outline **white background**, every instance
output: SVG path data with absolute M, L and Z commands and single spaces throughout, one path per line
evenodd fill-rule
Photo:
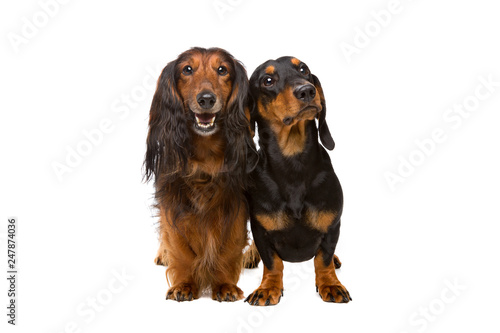
M 399 11 L 378 31 L 372 13 L 387 9 L 391 1 L 292 1 L 220 0 L 231 8 L 219 16 L 213 1 L 69 1 L 58 6 L 45 23 L 39 1 L 2 2 L 0 9 L 2 58 L 0 99 L 1 195 L 0 202 L 2 271 L 6 271 L 6 217 L 19 217 L 19 244 L 18 327 L 6 325 L 7 283 L 3 277 L 0 284 L 1 327 L 13 332 L 260 332 L 325 330 L 339 332 L 499 332 L 500 291 L 498 285 L 500 161 L 498 157 L 500 86 L 495 87 L 463 121 L 454 123 L 443 118 L 454 104 L 473 103 L 480 76 L 500 82 L 499 8 L 490 0 L 458 1 L 400 0 Z M 329 125 L 337 146 L 331 156 L 345 193 L 343 224 L 337 253 L 344 264 L 337 274 L 353 296 L 350 304 L 326 304 L 315 293 L 312 262 L 285 265 L 285 295 L 277 307 L 256 308 L 242 302 L 220 304 L 206 297 L 186 304 L 166 300 L 165 268 L 152 264 L 157 248 L 156 221 L 150 208 L 153 185 L 141 183 L 141 166 L 145 148 L 149 107 L 154 91 L 150 88 L 166 63 L 191 46 L 224 47 L 245 64 L 249 75 L 262 61 L 290 54 L 306 62 L 322 83 L 326 95 Z M 64 164 L 69 150 L 86 144 L 85 131 L 93 131 L 107 118 L 112 126 L 74 168 L 59 179 L 53 168 L 55 162 Z M 419 164 L 391 189 L 384 176 L 388 171 L 397 174 L 401 158 L 408 160 L 412 156 Z M 259 285 L 262 270 L 244 270 L 239 284 L 247 296 Z M 16 48 L 8 39 L 14 34 L 22 36 L 23 28 L 35 15 L 41 28 Z M 424 156 L 414 141 L 428 140 L 438 127 L 447 137 Z M 356 37 L 359 49 L 348 61 L 341 49 L 342 42 L 354 45 Z M 371 40 L 362 46 L 358 30 L 371 27 Z M 124 272 L 130 279 L 121 284 L 114 276 Z M 100 300 L 95 311 L 88 305 L 94 297 Z M 135 93 L 129 106 L 124 101 Z

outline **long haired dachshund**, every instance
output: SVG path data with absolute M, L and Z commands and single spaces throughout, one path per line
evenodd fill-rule
M 245 299 L 252 305 L 273 305 L 278 303 L 283 293 L 283 261 L 299 262 L 314 258 L 317 291 L 324 302 L 348 302 L 352 298 L 336 276 L 335 269 L 341 265 L 334 253 L 339 236 L 341 215 L 343 207 L 343 195 L 339 181 L 334 172 L 328 153 L 322 146 L 332 151 L 334 143 L 327 125 L 325 99 L 318 77 L 311 74 L 306 64 L 293 57 L 282 57 L 264 63 L 255 70 L 250 79 L 250 90 L 253 98 L 252 123 L 257 122 L 259 137 L 259 161 L 251 176 L 248 193 L 251 211 L 251 224 L 254 242 L 265 266 L 261 286 Z
M 248 114 L 244 113 L 248 94 L 248 80 L 244 67 L 227 52 L 217 48 L 192 48 L 182 54 L 163 69 L 151 104 L 145 163 L 145 181 L 154 177 L 156 205 L 160 214 L 159 231 L 161 245 L 155 262 L 168 266 L 166 273 L 170 287 L 165 298 L 180 301 L 188 301 L 198 298 L 205 288 L 211 288 L 213 300 L 221 301 L 235 301 L 244 297 L 242 290 L 236 286 L 242 266 L 242 253 L 247 241 L 246 223 L 248 215 L 248 209 L 244 191 L 248 160 L 256 160 L 257 156 L 249 132 Z

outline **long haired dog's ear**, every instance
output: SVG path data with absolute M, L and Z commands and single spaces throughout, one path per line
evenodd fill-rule
M 257 163 L 257 153 L 252 139 L 250 133 L 248 114 L 248 105 L 249 85 L 246 70 L 240 62 L 233 58 L 233 65 L 232 92 L 227 105 L 224 128 L 227 141 L 227 146 L 225 154 L 225 163 L 229 170 L 239 173 L 247 172 L 253 169 Z
M 176 61 L 171 61 L 163 70 L 158 80 L 156 91 L 153 98 L 150 111 L 149 128 L 147 140 L 147 150 L 144 163 L 145 171 L 144 177 L 147 182 L 154 176 L 156 181 L 160 174 L 172 175 L 183 170 L 188 158 L 189 144 L 189 133 L 186 118 L 184 115 L 183 102 L 177 91 L 176 82 Z
M 312 74 L 313 82 L 316 88 L 320 95 L 322 109 L 318 117 L 318 127 L 319 135 L 322 145 L 329 150 L 333 150 L 335 146 L 335 143 L 330 133 L 326 120 L 326 104 L 324 95 L 319 79 L 314 75 Z
M 252 94 L 250 89 L 249 88 L 247 99 L 247 104 L 246 113 L 248 121 L 249 121 L 250 131 L 252 138 L 255 136 L 256 124 L 256 119 L 255 115 L 256 109 L 256 104 L 255 99 Z

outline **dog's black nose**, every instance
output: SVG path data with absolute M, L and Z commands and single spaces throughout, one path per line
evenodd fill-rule
M 305 84 L 307 85 L 303 85 L 296 88 L 293 93 L 296 98 L 306 103 L 312 100 L 316 95 L 316 90 L 314 86 L 310 84 Z
M 197 95 L 197 101 L 200 106 L 204 109 L 209 109 L 213 107 L 216 101 L 216 97 L 213 93 L 205 91 L 203 91 Z

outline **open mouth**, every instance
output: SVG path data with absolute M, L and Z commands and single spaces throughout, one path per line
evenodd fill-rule
M 218 114 L 219 113 L 194 113 L 195 119 L 195 128 L 200 131 L 207 134 L 215 130 L 216 126 L 216 121 Z

